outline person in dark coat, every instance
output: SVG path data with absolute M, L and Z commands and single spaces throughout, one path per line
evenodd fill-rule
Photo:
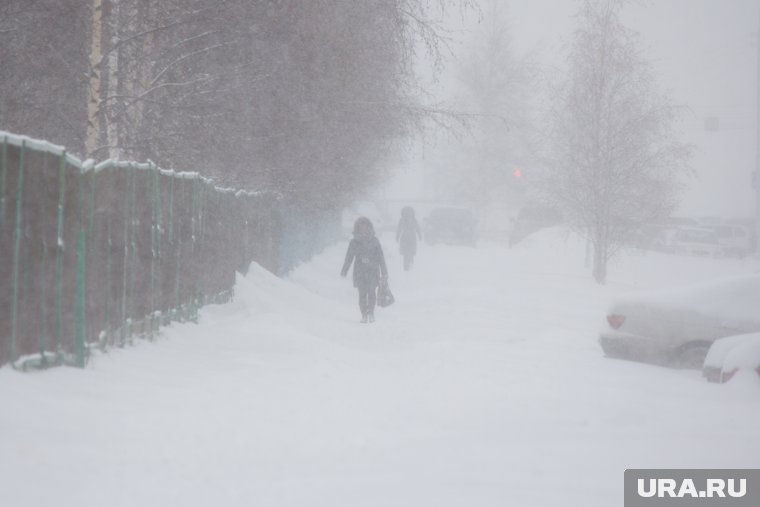
M 405 206 L 402 210 L 401 217 L 397 228 L 396 239 L 400 246 L 400 252 L 403 258 L 404 271 L 408 271 L 411 267 L 417 250 L 417 240 L 422 238 L 420 227 L 415 217 L 415 213 L 413 208 L 409 206 Z
M 365 217 L 361 217 L 354 223 L 353 238 L 349 244 L 341 273 L 341 276 L 345 277 L 353 261 L 353 282 L 359 293 L 359 305 L 362 317 L 361 323 L 374 322 L 374 310 L 376 302 L 376 290 L 380 282 L 381 277 L 387 280 L 388 274 L 382 247 L 375 235 L 374 228 L 370 220 Z

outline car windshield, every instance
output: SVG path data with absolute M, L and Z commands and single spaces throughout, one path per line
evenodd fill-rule
M 679 236 L 679 240 L 686 242 L 713 244 L 717 242 L 716 234 L 711 231 L 707 230 L 683 230 Z
M 727 226 L 717 226 L 712 229 L 716 232 L 715 233 L 718 238 L 730 238 L 732 235 L 732 228 Z
M 431 211 L 430 220 L 439 223 L 463 224 L 471 222 L 473 220 L 473 216 L 470 210 L 454 208 L 438 208 Z

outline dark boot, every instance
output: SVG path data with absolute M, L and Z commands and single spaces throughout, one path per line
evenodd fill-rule
M 359 292 L 359 303 L 360 311 L 362 316 L 361 323 L 367 323 L 368 307 L 368 294 L 360 289 Z

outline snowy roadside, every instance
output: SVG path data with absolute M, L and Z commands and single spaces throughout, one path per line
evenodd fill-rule
M 696 373 L 604 359 L 595 339 L 610 297 L 632 288 L 656 288 L 760 269 L 757 260 L 708 261 L 655 254 L 629 254 L 611 266 L 609 287 L 596 287 L 582 268 L 583 244 L 557 230 L 536 235 L 513 250 L 487 243 L 477 247 L 421 247 L 414 271 L 403 273 L 392 242 L 384 240 L 396 305 L 377 311 L 377 324 L 359 325 L 354 289 L 338 275 L 345 244 L 337 245 L 281 281 L 256 267 L 237 283 L 235 303 L 203 309 L 200 325 L 171 326 L 160 340 L 98 356 L 87 370 L 61 369 L 26 375 L 0 368 L 0 480 L 11 505 L 82 505 L 441 506 L 562 505 L 574 493 L 588 506 L 622 505 L 622 475 L 625 468 L 736 468 L 756 466 L 760 448 L 757 429 L 760 425 L 760 384 L 751 379 L 723 386 L 708 384 Z

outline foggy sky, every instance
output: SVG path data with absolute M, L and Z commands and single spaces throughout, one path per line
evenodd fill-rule
M 695 153 L 691 164 L 695 172 L 681 196 L 680 215 L 738 217 L 754 215 L 754 192 L 749 181 L 755 164 L 756 131 L 758 0 L 657 0 L 629 6 L 623 11 L 623 19 L 629 27 L 639 32 L 646 58 L 654 64 L 661 90 L 669 91 L 674 103 L 689 107 L 678 127 L 682 130 L 682 140 L 695 146 Z M 529 51 L 535 52 L 543 69 L 555 70 L 565 65 L 564 56 L 575 25 L 573 15 L 577 8 L 576 0 L 503 0 L 507 3 L 514 47 L 519 54 Z M 395 181 L 390 183 L 386 195 L 407 198 L 421 194 L 422 173 L 427 160 L 434 155 L 435 147 L 428 146 L 412 152 Z M 458 15 L 447 20 L 461 44 L 453 48 L 459 52 L 479 26 L 473 16 L 463 21 Z M 448 96 L 454 86 L 456 55 L 442 75 L 438 87 L 440 96 Z M 705 121 L 707 117 L 718 118 L 719 131 L 705 131 Z

